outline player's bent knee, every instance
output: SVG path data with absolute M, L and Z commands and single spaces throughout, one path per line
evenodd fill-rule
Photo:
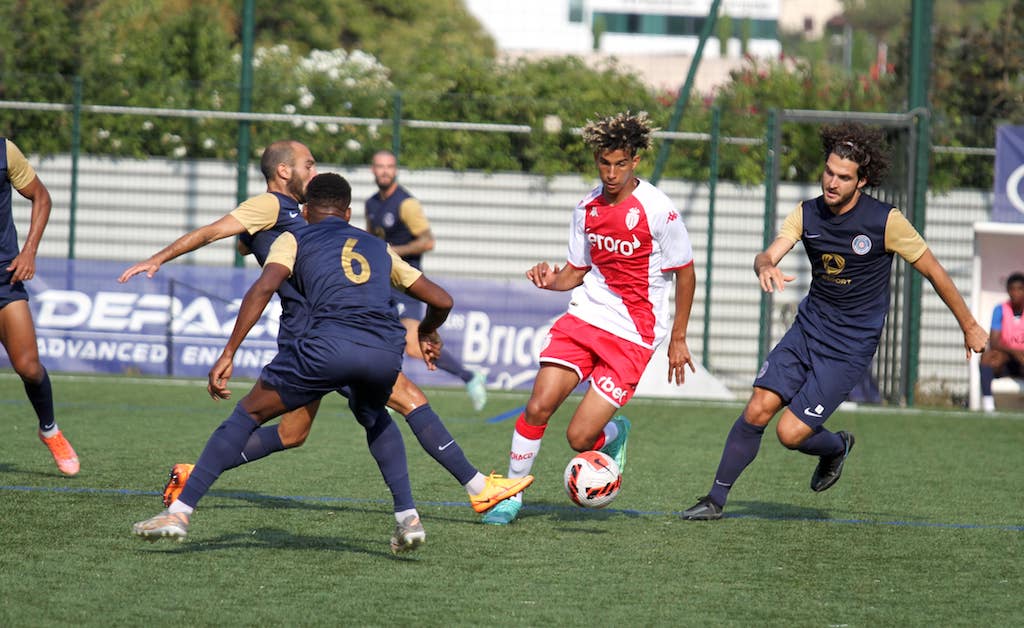
M 589 434 L 567 432 L 566 436 L 569 446 L 575 451 L 580 452 L 592 450 L 593 446 L 596 441 L 596 436 Z
M 291 431 L 283 428 L 283 425 L 278 425 L 278 434 L 281 440 L 282 444 L 285 448 L 294 448 L 302 446 L 305 442 L 309 434 L 308 430 L 300 432 Z
M 37 384 L 42 381 L 44 372 L 41 362 L 37 359 L 16 359 L 11 362 L 12 366 L 15 371 L 23 381 L 33 384 Z
M 810 428 L 801 422 L 795 419 L 796 425 L 792 422 L 781 421 L 776 429 L 776 434 L 779 441 L 784 447 L 793 450 L 798 449 L 801 445 L 813 432 Z

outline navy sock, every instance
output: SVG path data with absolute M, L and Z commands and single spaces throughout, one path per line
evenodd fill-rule
M 756 458 L 765 428 L 747 423 L 742 413 L 734 423 L 728 435 L 712 488 L 709 494 L 712 500 L 720 506 L 724 506 L 727 500 L 728 494 L 733 485 L 743 471 Z
M 371 426 L 365 426 L 368 446 L 393 497 L 394 511 L 398 512 L 415 508 L 408 470 L 404 444 L 399 428 L 390 417 L 385 409 L 381 407 L 380 414 Z
M 469 382 L 473 376 L 472 372 L 463 367 L 460 361 L 453 356 L 449 351 L 442 349 L 441 353 L 436 362 L 436 366 L 440 369 L 458 376 L 464 382 Z
M 54 408 L 51 382 L 47 372 L 44 367 L 42 380 L 38 383 L 32 383 L 23 380 L 23 386 L 30 402 L 33 407 L 38 419 L 39 429 L 45 431 L 53 428 L 55 424 Z
M 285 449 L 279 434 L 278 425 L 271 425 L 261 426 L 250 435 L 243 449 L 239 454 L 225 470 L 237 467 L 244 464 L 258 460 L 271 454 Z
M 981 394 L 983 396 L 992 396 L 992 382 L 994 378 L 994 369 L 989 366 L 980 365 L 979 367 Z
M 426 404 L 415 409 L 406 416 L 406 420 L 412 431 L 425 451 L 446 469 L 461 484 L 465 485 L 476 475 L 477 470 L 468 460 L 458 444 L 446 428 L 437 414 Z
M 178 499 L 193 508 L 205 494 L 223 471 L 231 467 L 232 462 L 238 458 L 252 433 L 257 429 L 258 425 L 240 405 L 236 405 L 233 412 L 211 435 L 193 470 L 183 491 Z
M 828 456 L 842 453 L 845 449 L 845 444 L 841 437 L 836 433 L 830 432 L 822 427 L 799 446 L 797 450 L 803 453 L 814 456 Z

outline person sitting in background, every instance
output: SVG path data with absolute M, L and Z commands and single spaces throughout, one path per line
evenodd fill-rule
M 992 382 L 997 377 L 1009 376 L 1018 377 L 1024 375 L 1024 316 L 1024 273 L 1014 272 L 1006 280 L 1006 289 L 1009 299 L 995 307 L 992 316 L 988 346 L 980 358 L 979 365 L 983 412 L 995 412 L 995 403 L 992 391 Z

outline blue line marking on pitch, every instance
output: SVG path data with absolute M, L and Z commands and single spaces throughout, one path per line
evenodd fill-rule
M 497 415 L 486 420 L 487 423 L 497 423 L 508 419 L 514 417 L 516 417 L 525 410 L 525 406 L 521 406 Z
M 805 517 L 794 517 L 748 514 L 725 514 L 723 519 L 742 519 L 784 521 L 800 521 L 850 525 L 862 525 L 948 529 L 993 530 L 1017 532 L 1024 532 L 1024 525 L 974 524 L 930 522 L 924 521 L 878 521 L 866 519 L 844 519 Z M 390 505 L 392 501 L 383 499 L 322 496 L 278 496 L 241 492 L 212 492 L 210 497 L 240 498 L 258 501 L 264 500 L 269 501 L 280 500 L 328 503 L 353 503 Z M 0 485 L 0 491 L 89 494 L 132 496 L 160 496 L 163 492 L 146 490 L 61 487 L 43 487 L 8 485 Z M 601 511 L 634 516 L 679 516 L 679 512 L 648 511 L 629 509 L 614 509 L 608 508 Z M 581 508 L 568 506 L 546 506 L 526 504 L 523 509 L 529 511 L 560 512 L 580 512 Z M 466 502 L 434 501 L 417 501 L 421 506 L 466 507 Z M 703 525 L 690 523 L 695 527 Z

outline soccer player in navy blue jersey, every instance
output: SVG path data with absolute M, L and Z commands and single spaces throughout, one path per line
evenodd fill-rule
M 899 210 L 866 194 L 863 188 L 880 184 L 890 163 L 882 130 L 850 122 L 821 129 L 825 161 L 821 181 L 822 195 L 799 204 L 786 219 L 775 241 L 754 258 L 753 269 L 764 292 L 780 291 L 796 277 L 783 274 L 777 264 L 801 240 L 813 271 L 809 293 L 800 303 L 795 322 L 765 360 L 755 380 L 750 400 L 730 430 L 711 491 L 680 516 L 691 521 L 720 519 L 730 490 L 742 472 L 755 459 L 766 425 L 782 410 L 775 432 L 783 446 L 820 458 L 809 485 L 817 493 L 834 485 L 855 442 L 852 433 L 828 431 L 823 425 L 867 370 L 878 345 L 889 304 L 893 255 L 898 254 L 929 280 L 962 329 L 967 357 L 984 349 L 988 337 L 972 315 L 952 280 L 919 234 Z
M 22 380 L 24 389 L 37 416 L 39 438 L 48 448 L 60 472 L 71 477 L 81 470 L 77 454 L 56 423 L 51 382 L 47 371 L 40 361 L 34 324 L 28 303 L 28 293 L 23 282 L 34 279 L 36 253 L 51 212 L 52 200 L 48 190 L 17 146 L 9 139 L 0 137 L 0 340 L 15 371 Z M 24 243 L 20 248 L 12 211 L 12 189 L 31 202 L 30 227 Z
M 263 152 L 260 166 L 267 183 L 266 192 L 243 201 L 237 208 L 215 221 L 183 235 L 149 258 L 126 269 L 118 279 L 122 284 L 139 273 L 152 278 L 162 265 L 182 255 L 227 237 L 239 236 L 239 244 L 262 265 L 276 236 L 305 225 L 300 206 L 306 199 L 306 185 L 317 173 L 315 160 L 307 146 L 291 139 L 272 142 Z M 421 389 L 400 372 L 388 405 L 403 415 L 423 449 L 448 471 L 467 491 L 470 503 L 476 512 L 483 512 L 527 487 L 533 479 L 511 479 L 492 474 L 485 476 L 471 463 L 432 407 Z M 282 450 L 301 446 L 309 435 L 319 404 L 319 400 L 286 413 L 276 425 L 265 425 L 253 433 L 232 467 L 250 463 Z M 279 287 L 282 309 L 278 343 L 301 337 L 307 324 L 305 299 L 296 292 L 288 281 Z M 193 464 L 179 463 L 173 466 L 163 493 L 164 505 L 170 505 L 181 492 L 193 468 Z
M 209 375 L 208 390 L 213 399 L 228 399 L 235 352 L 276 292 L 290 279 L 306 303 L 307 333 L 280 344 L 278 355 L 265 367 L 250 392 L 239 402 L 230 417 L 213 433 L 179 497 L 161 514 L 133 525 L 134 534 L 152 540 L 164 537 L 185 538 L 193 509 L 222 471 L 232 464 L 258 426 L 291 410 L 305 406 L 342 387 L 347 387 L 353 413 L 366 430 L 370 449 L 384 445 L 387 454 L 376 457 L 392 493 L 397 526 L 391 540 L 392 552 L 414 550 L 426 537 L 412 498 L 404 449 L 398 428 L 383 410 L 400 370 L 406 335 L 391 301 L 392 285 L 399 286 L 428 305 L 418 331 L 429 363 L 434 362 L 442 344 L 437 331 L 453 305 L 449 294 L 400 259 L 382 241 L 349 224 L 351 188 L 343 178 L 333 173 L 314 176 L 307 188 L 305 213 L 310 224 L 281 234 L 270 248 L 262 273 L 243 298 L 232 334 Z

